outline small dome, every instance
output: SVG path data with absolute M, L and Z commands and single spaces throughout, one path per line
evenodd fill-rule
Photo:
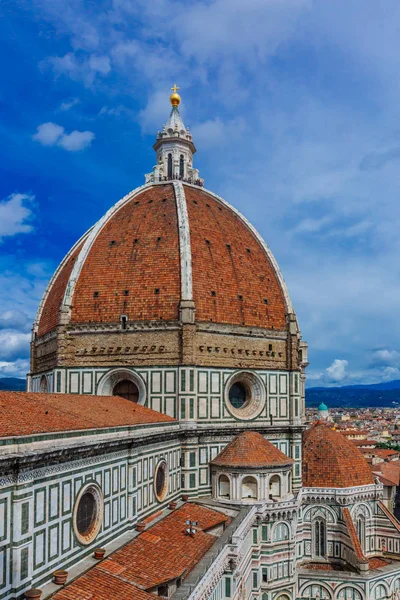
M 211 462 L 211 465 L 231 467 L 258 468 L 263 468 L 271 466 L 280 466 L 291 465 L 294 461 L 283 453 L 259 433 L 251 431 L 245 431 L 235 437 Z
M 344 437 L 340 432 L 332 430 L 321 422 L 318 422 L 304 433 L 303 442 L 303 487 L 342 488 L 373 484 L 374 479 L 368 463 L 358 448 L 349 440 Z
M 323 402 L 322 401 L 318 408 L 319 411 L 328 411 L 328 409 L 327 405 Z

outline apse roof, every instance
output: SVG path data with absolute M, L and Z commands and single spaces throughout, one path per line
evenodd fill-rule
M 352 442 L 339 432 L 330 428 L 322 422 L 318 422 L 304 432 L 303 443 L 303 485 L 307 487 L 342 488 L 373 484 L 374 479 L 369 466 L 366 460 L 358 448 Z

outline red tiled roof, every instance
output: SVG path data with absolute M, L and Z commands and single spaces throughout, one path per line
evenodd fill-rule
M 385 560 L 379 557 L 373 557 L 368 559 L 370 570 L 374 570 L 390 564 L 390 561 Z
M 374 449 L 374 454 L 382 458 L 387 458 L 391 457 L 398 456 L 400 455 L 400 452 L 399 452 L 395 450 L 387 449 L 378 448 Z
M 360 541 L 357 534 L 349 509 L 345 506 L 342 510 L 344 518 L 345 523 L 347 528 L 347 531 L 350 537 L 354 551 L 359 562 L 368 562 L 363 552 Z
M 211 462 L 211 464 L 222 466 L 260 468 L 269 466 L 282 465 L 291 465 L 294 461 L 283 453 L 259 433 L 251 431 L 245 431 L 236 436 Z
M 382 510 L 385 515 L 399 532 L 400 532 L 400 523 L 393 514 L 387 508 L 382 501 L 378 501 L 379 508 Z
M 374 479 L 367 461 L 356 446 L 339 432 L 331 429 L 319 421 L 309 429 L 304 432 L 303 443 L 303 483 L 305 487 L 339 488 L 373 484 Z
M 119 322 L 121 314 L 126 314 L 130 320 L 177 320 L 179 316 L 180 288 L 180 261 L 178 223 L 174 191 L 172 184 L 153 186 L 136 195 L 111 217 L 97 236 L 90 250 L 83 266 L 74 292 L 71 319 L 71 323 L 104 322 Z M 94 292 L 98 293 L 97 298 L 93 297 Z
M 372 465 L 372 472 L 379 477 L 380 481 L 385 485 L 394 486 L 398 486 L 400 481 L 400 464 L 398 465 L 392 462 L 383 462 L 376 464 Z
M 58 592 L 52 597 L 57 600 L 110 600 L 111 597 L 120 600 L 154 600 L 155 596 L 140 589 L 134 584 L 106 571 L 102 570 L 100 565 L 92 569 Z
M 82 590 L 90 589 L 93 595 L 87 598 L 106 600 L 112 598 L 125 599 L 124 595 L 120 597 L 118 588 L 122 583 L 126 586 L 131 586 L 133 594 L 137 594 L 135 586 L 147 590 L 180 577 L 184 578 L 194 567 L 216 540 L 216 536 L 208 534 L 206 530 L 228 521 L 228 517 L 224 514 L 193 503 L 186 503 L 94 567 L 91 571 L 76 580 L 53 597 L 60 600 L 86 600 L 85 596 L 79 596 Z M 185 522 L 189 519 L 197 522 L 197 533 L 192 537 L 185 534 L 186 527 Z M 125 597 L 141 600 L 146 600 L 148 596 L 134 595 Z M 109 586 L 107 599 L 102 595 L 105 583 Z
M 59 312 L 69 278 L 80 251 L 81 250 L 85 240 L 83 240 L 75 249 L 68 258 L 64 259 L 64 263 L 61 268 L 55 280 L 52 285 L 43 307 L 38 326 L 38 336 L 41 336 L 51 331 L 57 327 L 59 320 Z
M 192 253 L 193 291 L 197 320 L 280 329 L 286 329 L 286 312 L 284 298 L 274 269 L 259 242 L 238 216 L 229 208 L 219 203 L 205 191 L 185 186 L 185 190 L 190 227 Z
M 378 442 L 375 440 L 370 440 L 366 439 L 360 440 L 353 439 L 351 440 L 353 444 L 359 447 L 374 447 L 376 446 Z
M 122 313 L 131 321 L 178 320 L 181 287 L 179 228 L 173 184 L 152 186 L 135 195 L 110 217 L 95 239 L 82 266 L 72 298 L 71 323 L 109 322 L 118 324 Z M 194 300 L 197 320 L 280 329 L 286 329 L 286 309 L 284 297 L 275 268 L 255 235 L 235 212 L 204 191 L 185 185 L 191 244 Z M 39 325 L 39 336 L 58 325 L 58 312 L 78 250 L 68 260 L 49 293 Z
M 117 396 L 100 396 L 69 394 L 54 394 L 44 393 L 0 391 L 0 437 L 17 436 L 51 432 L 93 429 L 163 422 L 175 422 L 173 418 Z

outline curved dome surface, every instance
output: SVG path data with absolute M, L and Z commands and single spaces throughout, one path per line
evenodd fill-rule
M 319 422 L 304 432 L 303 441 L 303 487 L 342 488 L 373 484 L 374 479 L 368 463 L 358 448 L 349 440 L 339 432 L 331 429 Z
M 60 310 L 64 312 L 63 323 L 80 324 L 103 323 L 119 323 L 121 315 L 126 315 L 129 321 L 178 321 L 181 301 L 194 301 L 196 321 L 256 327 L 281 330 L 286 328 L 286 315 L 293 312 L 284 282 L 272 254 L 252 226 L 232 207 L 215 195 L 197 186 L 179 182 L 146 185 L 133 191 L 111 208 L 101 220 L 79 241 L 63 261 L 49 285 L 40 307 L 36 323 L 38 336 L 43 335 L 54 329 L 59 322 Z
M 260 433 L 252 431 L 244 431 L 233 439 L 211 462 L 212 465 L 231 467 L 262 468 L 276 466 L 285 466 L 290 465 L 295 461 L 283 453 L 270 442 L 263 437 Z

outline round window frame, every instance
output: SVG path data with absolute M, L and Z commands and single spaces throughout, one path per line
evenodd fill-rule
M 81 545 L 88 546 L 96 539 L 100 531 L 103 522 L 104 512 L 104 498 L 103 493 L 99 485 L 94 482 L 90 482 L 81 488 L 76 498 L 74 506 L 73 517 L 73 529 L 76 538 Z M 96 512 L 89 534 L 84 535 L 79 531 L 77 522 L 78 510 L 79 504 L 82 498 L 87 493 L 91 493 L 95 501 Z
M 102 396 L 112 396 L 114 388 L 117 384 L 124 380 L 128 380 L 135 384 L 138 389 L 139 395 L 137 404 L 144 405 L 146 398 L 146 384 L 140 375 L 134 371 L 128 368 L 116 368 L 110 370 L 102 376 L 97 386 L 97 395 Z
M 225 385 L 224 396 L 226 406 L 230 414 L 239 420 L 251 420 L 255 418 L 261 413 L 265 406 L 266 398 L 266 388 L 264 383 L 258 375 L 250 371 L 239 371 L 231 375 Z M 245 389 L 248 396 L 244 405 L 240 408 L 236 408 L 231 404 L 229 396 L 230 390 L 235 383 L 240 383 Z
M 169 478 L 169 471 L 167 462 L 165 459 L 161 459 L 157 464 L 154 471 L 154 477 L 153 484 L 154 494 L 157 501 L 161 503 L 165 500 L 168 494 Z M 160 468 L 164 468 L 165 479 L 162 492 L 159 494 L 157 491 L 157 475 Z

